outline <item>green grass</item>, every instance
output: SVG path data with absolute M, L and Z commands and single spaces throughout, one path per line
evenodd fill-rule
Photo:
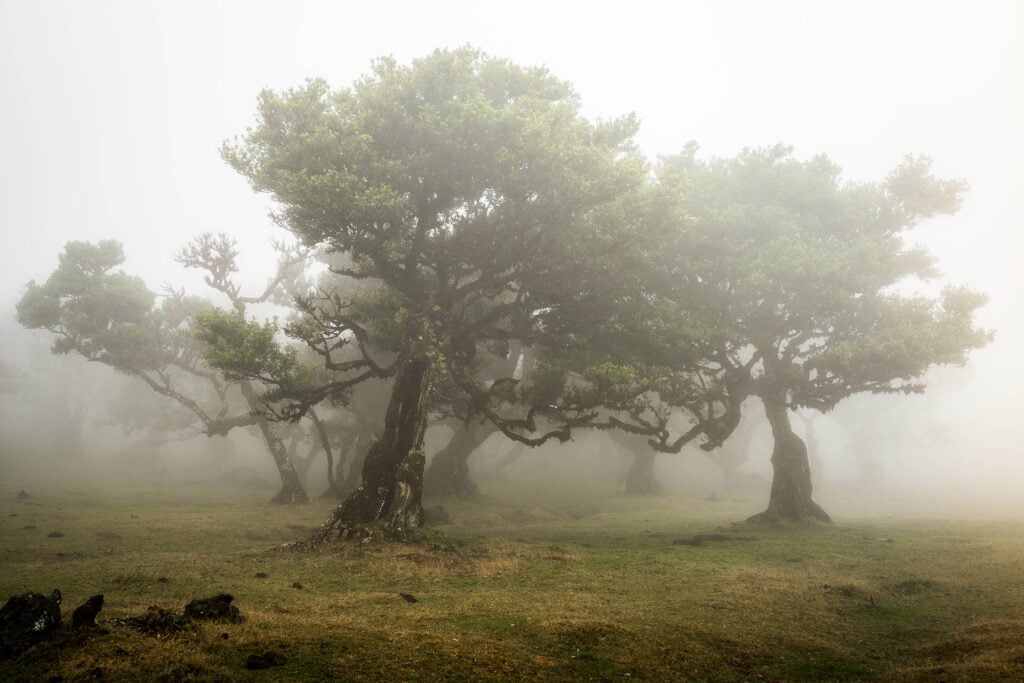
M 101 674 L 105 680 L 733 680 L 979 680 L 1024 678 L 1024 523 L 841 520 L 835 525 L 752 530 L 729 525 L 744 514 L 730 504 L 657 497 L 575 501 L 442 501 L 453 520 L 419 544 L 342 544 L 311 553 L 276 552 L 273 547 L 305 536 L 327 513 L 330 503 L 284 508 L 267 505 L 262 497 L 204 487 L 185 492 L 40 489 L 21 502 L 10 487 L 0 487 L 0 598 L 27 591 L 63 591 L 65 617 L 91 594 L 104 593 L 106 601 L 99 620 L 110 632 L 40 645 L 15 660 L 0 663 L 0 680 L 88 680 Z M 247 620 L 243 625 L 203 624 L 164 639 L 143 636 L 111 623 L 114 618 L 142 614 L 150 604 L 179 611 L 189 599 L 230 592 Z M 284 654 L 287 664 L 264 672 L 244 669 L 246 656 L 269 650 Z M 719 537 L 687 545 L 697 534 Z M 410 592 L 419 602 L 407 603 L 397 594 Z

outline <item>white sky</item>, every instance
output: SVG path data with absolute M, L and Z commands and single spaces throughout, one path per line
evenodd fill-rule
M 974 358 L 974 372 L 953 412 L 978 420 L 1005 423 L 1024 402 L 1022 263 L 1024 236 L 1024 1 L 676 2 L 379 2 L 104 1 L 0 0 L 0 306 L 9 312 L 29 279 L 45 279 L 66 240 L 116 238 L 125 243 L 128 271 L 143 274 L 154 288 L 164 281 L 200 286 L 170 260 L 170 254 L 199 231 L 227 231 L 237 235 L 257 266 L 266 258 L 266 239 L 278 231 L 265 217 L 267 205 L 218 156 L 221 141 L 243 131 L 253 118 L 256 94 L 262 87 L 285 88 L 316 75 L 342 87 L 367 71 L 371 59 L 388 53 L 405 62 L 437 48 L 470 44 L 522 64 L 543 64 L 576 86 L 589 116 L 613 116 L 636 110 L 642 121 L 641 146 L 651 156 L 674 153 L 694 138 L 707 154 L 731 155 L 745 146 L 792 143 L 801 157 L 826 152 L 855 179 L 879 179 L 908 152 L 932 155 L 937 174 L 966 178 L 973 188 L 960 215 L 920 229 L 919 237 L 933 248 L 950 281 L 965 282 L 991 294 L 982 322 L 1000 331 L 997 342 Z

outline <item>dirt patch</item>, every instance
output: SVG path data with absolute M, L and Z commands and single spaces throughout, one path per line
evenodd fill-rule
M 128 628 L 144 635 L 163 637 L 176 633 L 190 626 L 191 620 L 181 615 L 154 605 L 148 608 L 146 613 L 140 616 L 115 619 L 114 624 Z
M 672 545 L 699 546 L 712 543 L 728 542 L 732 541 L 739 542 L 749 542 L 755 540 L 754 537 L 714 533 L 710 534 L 697 534 L 689 538 L 676 539 L 672 541 Z

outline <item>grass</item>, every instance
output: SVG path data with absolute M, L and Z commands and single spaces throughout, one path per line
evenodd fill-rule
M 957 680 L 1024 679 L 1024 523 L 841 520 L 834 526 L 752 529 L 729 526 L 744 513 L 726 503 L 656 497 L 553 502 L 441 501 L 454 522 L 427 533 L 420 544 L 340 545 L 306 554 L 272 551 L 279 544 L 304 537 L 327 514 L 329 503 L 283 508 L 264 504 L 265 491 L 250 495 L 204 487 L 182 491 L 38 490 L 22 501 L 10 487 L 0 486 L 0 598 L 28 591 L 63 591 L 65 616 L 95 592 L 107 598 L 99 620 L 110 631 L 37 646 L 19 658 L 0 663 L 0 680 L 368 680 Z M 115 618 L 142 614 L 150 604 L 179 611 L 189 599 L 229 592 L 246 618 L 245 624 L 202 624 L 163 639 L 143 636 L 112 623 Z M 284 666 L 250 672 L 245 657 L 270 650 L 285 655 Z

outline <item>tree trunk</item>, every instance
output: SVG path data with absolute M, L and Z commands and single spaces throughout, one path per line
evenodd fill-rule
M 423 443 L 432 388 L 432 364 L 429 352 L 428 334 L 423 320 L 413 319 L 407 328 L 393 388 L 385 416 L 384 431 L 367 453 L 363 466 L 361 485 L 335 508 L 311 541 L 314 545 L 325 540 L 335 529 L 341 537 L 351 537 L 367 525 L 377 525 L 387 534 L 398 536 L 421 525 L 423 520 L 422 498 L 424 463 Z
M 249 405 L 256 413 L 258 417 L 257 424 L 278 469 L 282 483 L 282 488 L 270 501 L 275 504 L 307 503 L 309 499 L 303 488 L 297 471 L 288 456 L 287 449 L 281 438 L 275 433 L 269 420 L 265 418 L 259 408 L 259 400 L 250 382 L 242 381 L 240 385 L 243 396 Z
M 346 440 L 339 449 L 339 457 L 335 466 L 335 480 L 342 498 L 354 491 L 359 483 L 359 474 L 365 461 L 365 455 L 362 451 L 362 444 L 370 441 L 371 437 L 356 436 Z
M 425 475 L 424 493 L 431 496 L 453 496 L 464 499 L 474 497 L 479 493 L 477 487 L 470 477 L 468 462 L 468 457 L 493 434 L 499 429 L 489 422 L 475 422 L 468 425 L 457 424 L 449 443 L 435 454 Z
M 619 448 L 633 456 L 633 461 L 626 474 L 624 492 L 628 495 L 645 495 L 659 493 L 662 488 L 655 474 L 655 461 L 657 452 L 653 450 L 644 438 L 618 430 L 612 430 L 607 433 L 609 437 Z
M 626 495 L 644 495 L 658 493 L 662 488 L 656 477 L 654 468 L 656 452 L 649 447 L 645 449 L 637 449 L 633 451 L 634 460 L 626 475 L 625 490 Z
M 309 414 L 312 421 L 317 431 L 317 435 L 319 440 L 319 448 L 324 451 L 327 462 L 327 472 L 328 488 L 319 498 L 326 498 L 339 499 L 343 497 L 341 491 L 338 486 L 335 476 L 334 458 L 326 426 L 313 409 L 310 409 Z
M 497 479 L 502 482 L 506 481 L 503 471 L 509 466 L 518 461 L 526 451 L 527 447 L 524 443 L 514 442 L 512 447 L 495 463 L 494 473 Z
M 830 516 L 812 499 L 812 485 L 807 450 L 803 441 L 792 431 L 784 392 L 775 392 L 760 395 L 771 427 L 774 442 L 772 455 L 773 475 L 769 505 L 765 511 L 749 518 L 748 522 L 766 522 L 771 523 L 783 520 L 795 521 L 813 519 L 825 522 L 831 522 Z

